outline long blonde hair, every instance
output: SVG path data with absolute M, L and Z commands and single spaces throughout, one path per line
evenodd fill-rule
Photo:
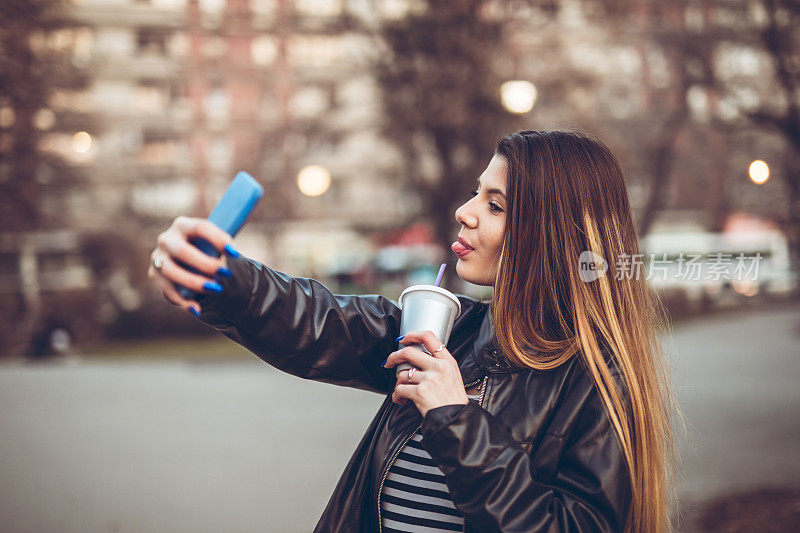
M 672 529 L 670 512 L 676 502 L 675 447 L 671 420 L 680 412 L 669 389 L 669 372 L 659 340 L 660 334 L 670 332 L 668 313 L 646 281 L 644 272 L 633 267 L 642 260 L 623 173 L 614 155 L 604 144 L 585 134 L 559 131 L 524 131 L 508 135 L 499 142 L 495 152 L 508 162 L 507 193 L 509 205 L 492 300 L 493 318 L 498 344 L 512 363 L 538 370 L 554 369 L 576 355 L 582 357 L 604 404 L 627 463 L 632 495 L 625 531 L 661 533 Z M 589 251 L 606 260 L 607 273 L 587 282 L 580 274 L 580 260 Z M 621 391 L 613 377 L 609 362 L 614 363 L 626 389 Z M 629 260 L 628 268 L 614 269 Z

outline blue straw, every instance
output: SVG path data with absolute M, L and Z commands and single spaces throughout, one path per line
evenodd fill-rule
M 446 263 L 442 263 L 440 268 L 438 274 L 436 281 L 435 286 L 439 287 L 446 267 Z

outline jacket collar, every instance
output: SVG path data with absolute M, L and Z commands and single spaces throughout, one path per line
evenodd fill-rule
M 477 335 L 470 350 L 462 360 L 459 366 L 465 384 L 478 380 L 491 373 L 509 373 L 524 370 L 511 364 L 503 355 L 496 338 L 494 330 L 490 304 L 486 304 L 483 318 Z

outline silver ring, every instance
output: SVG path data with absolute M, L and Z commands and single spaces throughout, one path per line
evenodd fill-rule
M 415 367 L 411 367 L 408 372 L 407 378 L 411 383 L 411 379 L 413 374 L 416 370 L 417 368 Z
M 438 353 L 440 351 L 445 348 L 445 345 L 443 343 L 438 349 L 434 351 L 432 355 L 434 355 Z
M 158 255 L 153 261 L 153 265 L 155 269 L 160 271 L 163 265 L 163 263 L 164 259 L 162 255 Z

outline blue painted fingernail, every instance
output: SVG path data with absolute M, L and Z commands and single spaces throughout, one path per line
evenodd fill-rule
M 381 366 L 385 367 L 385 365 L 388 360 L 388 357 L 382 364 Z
M 223 291 L 222 287 L 219 283 L 215 282 L 206 282 L 203 286 L 203 288 L 207 290 L 215 293 L 219 293 Z
M 230 256 L 234 258 L 240 257 L 240 253 L 230 244 L 226 244 L 224 248 L 225 252 Z
M 228 268 L 224 267 L 220 267 L 217 271 L 217 275 L 220 275 L 228 278 L 232 277 L 232 273 Z
M 196 317 L 198 318 L 200 317 L 200 313 L 193 307 L 189 307 L 189 311 Z
M 399 336 L 399 337 L 395 339 L 395 342 L 402 340 L 404 337 L 404 335 L 403 335 Z

